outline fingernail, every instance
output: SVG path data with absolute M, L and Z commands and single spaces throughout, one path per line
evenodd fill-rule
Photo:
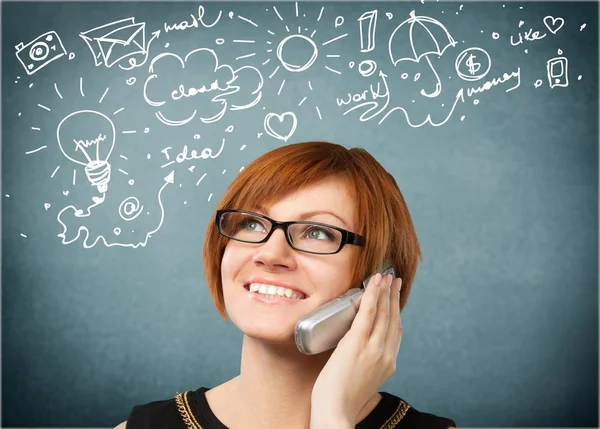
M 400 292 L 402 288 L 402 279 L 400 278 L 398 278 L 398 284 L 397 289 L 398 287 L 398 292 Z
M 388 287 L 390 287 L 392 283 L 393 279 L 394 278 L 392 274 L 388 274 L 387 277 L 387 283 Z
M 377 273 L 374 277 L 374 283 L 377 287 L 378 286 L 381 284 L 382 279 L 382 275 L 379 273 Z

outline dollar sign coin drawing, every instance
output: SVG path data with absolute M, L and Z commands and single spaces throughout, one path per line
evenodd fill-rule
M 481 79 L 487 75 L 491 67 L 491 59 L 485 50 L 476 47 L 466 49 L 457 56 L 455 63 L 455 69 L 458 76 L 465 81 L 476 81 Z
M 468 58 L 465 62 L 466 65 L 471 76 L 475 75 L 476 72 L 481 68 L 481 64 L 474 61 L 476 55 L 470 54 Z

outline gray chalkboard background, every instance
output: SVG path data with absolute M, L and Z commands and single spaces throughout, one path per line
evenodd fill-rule
M 2 426 L 113 426 L 125 419 L 133 405 L 173 397 L 177 391 L 218 384 L 238 374 L 241 334 L 220 318 L 209 298 L 200 257 L 205 230 L 220 197 L 242 167 L 265 152 L 287 143 L 318 139 L 367 148 L 396 177 L 412 213 L 425 256 L 403 317 L 405 332 L 396 375 L 383 386 L 421 410 L 452 417 L 460 427 L 598 426 L 598 3 L 438 2 L 428 0 L 409 3 L 254 3 L 2 3 Z

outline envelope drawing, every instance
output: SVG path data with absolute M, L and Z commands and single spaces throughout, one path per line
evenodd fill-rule
M 103 64 L 109 68 L 126 58 L 136 55 L 147 55 L 146 47 L 145 22 L 139 23 L 135 23 L 135 18 L 131 17 L 103 25 L 80 33 L 80 37 L 84 40 L 94 57 L 95 65 L 99 66 Z

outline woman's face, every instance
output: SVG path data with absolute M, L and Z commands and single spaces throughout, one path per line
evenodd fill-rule
M 346 244 L 339 253 L 326 255 L 312 254 L 295 250 L 288 245 L 283 229 L 276 229 L 266 243 L 252 244 L 230 240 L 223 255 L 221 271 L 226 311 L 231 321 L 247 336 L 271 342 L 293 341 L 294 328 L 297 321 L 312 310 L 342 294 L 351 287 L 351 258 L 359 247 Z M 288 196 L 269 207 L 265 207 L 266 212 L 260 213 L 279 221 L 311 220 L 343 228 L 356 233 L 354 202 L 348 193 L 345 181 L 337 177 L 331 177 Z M 302 299 L 282 297 L 272 300 L 259 293 L 250 291 L 247 282 L 278 285 L 284 284 L 306 296 Z M 304 218 L 304 213 L 321 212 Z

